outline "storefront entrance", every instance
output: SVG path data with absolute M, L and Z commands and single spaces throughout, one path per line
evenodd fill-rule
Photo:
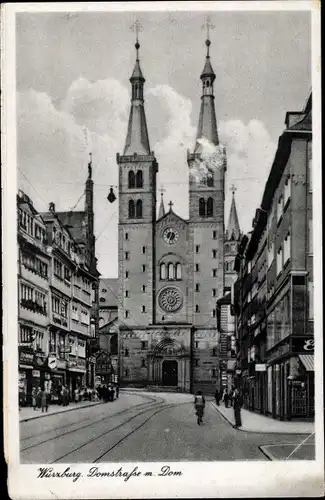
M 176 360 L 165 360 L 162 364 L 162 385 L 165 386 L 177 386 L 178 384 L 178 364 Z

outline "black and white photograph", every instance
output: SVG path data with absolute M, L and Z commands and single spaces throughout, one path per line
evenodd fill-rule
M 4 8 L 3 106 L 4 170 L 4 342 L 5 376 L 4 404 L 9 488 L 12 498 L 127 498 L 267 496 L 318 496 L 324 488 L 321 252 L 322 254 L 321 187 L 320 5 L 316 2 L 224 2 L 8 4 Z

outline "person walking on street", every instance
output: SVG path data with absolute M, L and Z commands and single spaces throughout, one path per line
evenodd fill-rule
M 76 388 L 74 391 L 74 402 L 77 403 L 79 402 L 79 388 Z
M 42 391 L 40 385 L 37 389 L 37 397 L 36 395 L 37 402 L 37 406 L 40 410 L 41 408 L 41 403 Z
M 202 423 L 202 419 L 204 414 L 205 403 L 205 399 L 201 391 L 198 391 L 196 397 L 195 395 L 194 405 L 196 410 L 197 420 L 198 425 L 200 425 Z
M 41 393 L 41 409 L 43 414 L 45 408 L 46 413 L 48 410 L 48 400 L 47 395 L 45 391 L 46 390 L 42 390 Z
M 233 403 L 233 396 L 234 390 L 233 387 L 229 393 L 229 403 L 231 407 Z
M 237 389 L 234 390 L 233 403 L 234 413 L 235 423 L 234 427 L 237 428 L 242 426 L 241 415 L 241 409 L 243 404 L 242 397 Z
M 37 408 L 37 390 L 35 386 L 32 391 L 32 402 L 33 410 L 35 411 Z
M 225 408 L 228 408 L 229 399 L 229 395 L 228 394 L 227 389 L 225 389 L 224 392 L 223 398 L 225 406 Z
M 220 403 L 220 394 L 218 390 L 219 389 L 216 389 L 215 394 L 215 400 L 218 407 Z
M 119 395 L 119 386 L 120 385 L 116 384 L 116 399 L 118 399 Z

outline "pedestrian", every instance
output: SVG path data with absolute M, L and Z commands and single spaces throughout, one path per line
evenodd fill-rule
M 76 388 L 74 391 L 74 402 L 77 403 L 79 402 L 79 388 Z
M 229 403 L 231 407 L 233 404 L 233 396 L 234 390 L 233 387 L 229 393 Z
M 228 392 L 226 388 L 224 391 L 223 398 L 225 406 L 225 408 L 228 408 L 229 398 Z
M 234 413 L 235 423 L 234 427 L 237 428 L 242 426 L 241 415 L 241 410 L 243 403 L 242 397 L 237 388 L 234 390 L 233 403 Z
M 199 426 L 202 422 L 202 420 L 204 413 L 205 403 L 205 399 L 201 391 L 198 391 L 196 396 L 195 397 L 194 404 L 196 412 L 197 418 L 197 422 Z
M 219 389 L 216 389 L 215 394 L 215 400 L 218 407 L 220 403 L 220 394 L 218 390 Z
M 35 411 L 37 408 L 37 388 L 35 387 L 33 387 L 32 394 L 32 402 L 33 410 Z
M 60 383 L 57 388 L 58 401 L 58 405 L 62 405 L 62 393 L 63 387 Z
M 44 412 L 44 408 L 47 413 L 48 409 L 48 402 L 47 395 L 44 389 L 43 391 L 42 389 L 41 394 L 41 405 L 42 413 Z
M 90 388 L 87 389 L 88 395 L 88 401 L 91 401 L 92 397 L 92 392 Z
M 116 396 L 117 400 L 119 396 L 119 386 L 120 385 L 116 384 Z
M 108 390 L 105 384 L 104 384 L 102 388 L 102 395 L 104 403 L 107 403 L 108 399 Z
M 41 408 L 41 401 L 42 391 L 40 386 L 38 386 L 37 391 L 36 400 L 37 398 L 37 406 L 40 410 Z

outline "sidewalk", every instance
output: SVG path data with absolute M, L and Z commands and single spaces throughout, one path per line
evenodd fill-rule
M 64 407 L 60 405 L 54 404 L 49 406 L 48 412 L 44 412 L 42 413 L 41 409 L 34 410 L 32 407 L 25 407 L 20 409 L 19 414 L 19 418 L 20 422 L 25 422 L 31 420 L 40 418 L 45 417 L 50 415 L 62 413 L 79 409 L 101 404 L 101 401 L 94 401 L 92 402 L 86 401 L 82 402 L 76 403 L 71 403 L 67 406 Z
M 315 431 L 315 426 L 313 422 L 280 421 L 243 409 L 241 411 L 242 427 L 237 429 L 245 432 L 268 433 L 299 434 L 311 434 Z M 235 425 L 234 412 L 232 407 L 226 408 L 222 405 L 218 406 L 214 403 L 211 403 L 231 425 Z

